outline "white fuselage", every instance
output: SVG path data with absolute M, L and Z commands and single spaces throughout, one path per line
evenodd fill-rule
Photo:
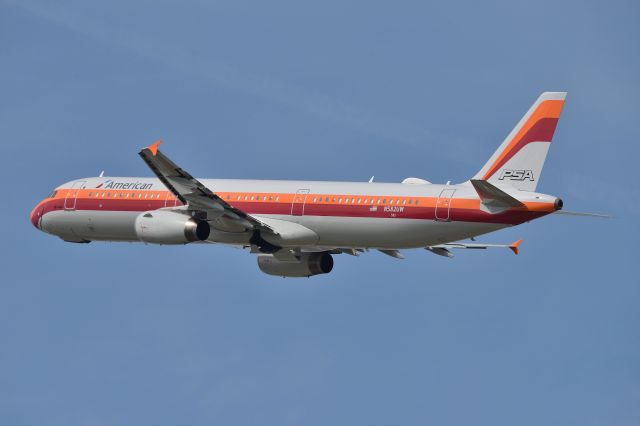
M 555 197 L 510 189 L 510 193 L 527 207 L 494 215 L 480 209 L 480 198 L 470 184 L 450 185 L 382 183 L 200 179 L 203 184 L 229 204 L 265 222 L 298 224 L 285 227 L 292 231 L 279 241 L 281 246 L 297 246 L 309 251 L 337 248 L 369 248 L 392 249 L 425 247 L 464 239 L 528 221 L 552 212 Z M 159 180 L 150 178 L 98 177 L 71 181 L 59 187 L 33 210 L 31 219 L 36 227 L 69 241 L 82 242 L 98 240 L 107 241 L 140 241 L 135 225 L 136 218 L 145 212 L 162 209 L 177 210 L 185 208 Z M 247 246 L 250 234 L 243 229 L 238 229 L 222 221 L 213 221 L 212 233 L 207 241 Z

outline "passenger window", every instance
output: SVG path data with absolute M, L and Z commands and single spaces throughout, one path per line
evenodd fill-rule
M 419 204 L 419 200 L 416 199 L 415 201 L 415 205 L 418 205 Z
M 92 192 L 89 192 L 88 196 L 91 197 L 92 197 Z M 48 197 L 51 198 L 51 197 L 52 196 Z
M 360 204 L 362 200 L 363 199 L 358 198 L 357 202 L 359 203 L 357 204 Z
M 329 197 L 326 197 L 325 200 L 325 202 L 329 202 Z
M 405 198 L 402 202 L 403 205 L 406 205 L 406 200 Z
M 342 198 L 339 198 L 338 202 L 341 203 L 342 203 Z

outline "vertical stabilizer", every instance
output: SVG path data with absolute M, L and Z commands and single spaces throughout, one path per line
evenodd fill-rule
M 510 186 L 520 190 L 535 191 L 553 135 L 563 107 L 567 92 L 543 92 L 529 110 L 510 133 L 490 159 L 472 179 L 489 181 L 493 184 Z

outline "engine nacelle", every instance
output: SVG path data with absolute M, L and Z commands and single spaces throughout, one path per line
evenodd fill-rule
M 160 244 L 184 244 L 197 241 L 204 241 L 209 237 L 210 231 L 210 226 L 206 221 L 198 219 L 177 212 L 158 210 L 141 213 L 135 220 L 135 232 L 140 240 L 147 243 Z
M 257 259 L 258 265 L 261 271 L 267 274 L 285 277 L 307 277 L 315 275 L 329 273 L 333 268 L 333 259 L 331 255 L 327 253 L 303 253 L 299 261 L 297 262 L 280 261 L 270 254 L 260 254 Z

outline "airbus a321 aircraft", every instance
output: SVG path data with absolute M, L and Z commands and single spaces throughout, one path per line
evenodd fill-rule
M 535 192 L 543 166 L 566 96 L 566 92 L 546 92 L 541 95 L 487 162 L 473 178 L 461 184 L 433 184 L 422 179 L 409 178 L 397 183 L 196 179 L 158 150 L 159 141 L 140 151 L 139 155 L 158 178 L 126 177 L 96 177 L 73 180 L 58 187 L 32 210 L 30 220 L 35 227 L 69 242 L 86 243 L 93 241 L 139 241 L 155 244 L 217 243 L 241 246 L 256 254 L 259 268 L 267 274 L 290 277 L 301 277 L 327 273 L 333 269 L 333 254 L 358 255 L 373 248 L 394 258 L 402 258 L 401 249 L 423 248 L 437 255 L 452 257 L 451 249 L 483 249 L 493 247 L 507 247 L 517 254 L 520 240 L 512 244 L 498 245 L 459 242 L 464 240 L 536 219 L 562 209 L 563 203 L 560 198 Z

